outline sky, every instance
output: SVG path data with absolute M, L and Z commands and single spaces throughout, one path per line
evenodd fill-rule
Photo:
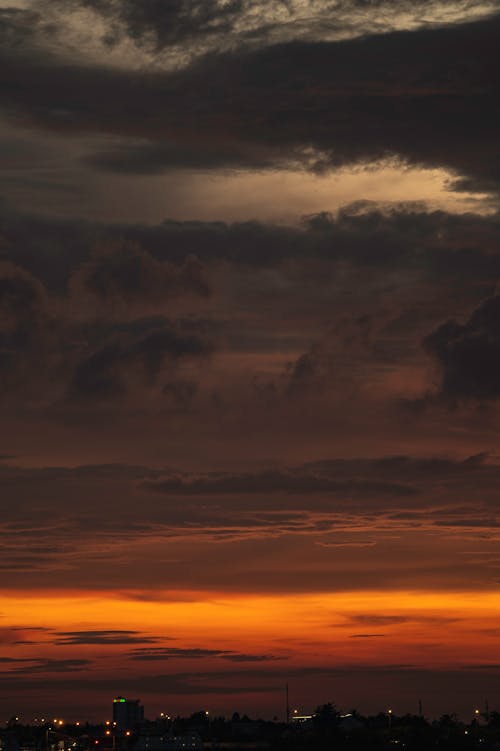
M 142 699 L 148 717 L 196 712 L 284 718 L 286 683 L 292 706 L 304 713 L 329 700 L 342 710 L 417 712 L 419 699 L 428 718 L 452 711 L 469 721 L 477 706 L 500 710 L 500 304 L 499 1 L 485 0 L 0 0 L 0 703 L 5 717 L 55 716 L 78 721 L 109 719 L 113 695 Z

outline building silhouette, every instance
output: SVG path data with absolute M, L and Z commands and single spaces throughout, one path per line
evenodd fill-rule
M 139 699 L 130 700 L 118 695 L 113 700 L 113 724 L 119 732 L 124 732 L 132 730 L 144 721 L 144 708 L 140 703 Z

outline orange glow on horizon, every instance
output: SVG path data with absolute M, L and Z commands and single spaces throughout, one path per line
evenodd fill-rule
M 394 664 L 409 659 L 419 665 L 447 666 L 451 664 L 490 663 L 497 637 L 495 630 L 500 614 L 500 604 L 497 592 L 468 592 L 456 593 L 411 591 L 381 592 L 352 592 L 294 595 L 230 595 L 219 593 L 165 593 L 165 600 L 140 600 L 133 594 L 110 595 L 96 592 L 85 592 L 79 595 L 48 593 L 27 594 L 3 593 L 3 624 L 11 629 L 22 628 L 19 624 L 29 623 L 32 628 L 47 629 L 34 647 L 28 644 L 16 646 L 17 654 L 28 657 L 33 653 L 39 656 L 41 643 L 47 655 L 76 653 L 87 656 L 105 653 L 118 661 L 124 651 L 124 644 L 54 644 L 52 633 L 92 630 L 123 630 L 136 631 L 145 637 L 155 637 L 154 646 L 217 649 L 254 654 L 272 653 L 295 664 L 320 664 L 331 658 L 337 664 Z M 173 655 L 168 663 L 176 663 Z

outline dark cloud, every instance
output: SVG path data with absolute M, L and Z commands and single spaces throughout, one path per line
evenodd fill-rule
M 108 3 L 97 0 L 79 0 L 82 7 L 90 7 L 111 18 L 115 24 L 121 22 L 127 35 L 135 41 L 148 46 L 152 44 L 157 49 L 173 44 L 185 43 L 189 39 L 200 36 L 211 36 L 228 33 L 246 5 L 245 0 L 231 0 L 223 5 L 215 0 L 198 0 L 186 2 L 186 0 L 171 0 L 168 5 L 157 0 L 146 3 L 140 3 L 135 0 L 118 0 L 118 2 Z M 111 45 L 117 42 L 117 38 L 110 35 L 108 43 Z M 261 7 L 259 2 L 250 3 L 257 8 Z
M 47 302 L 42 285 L 34 277 L 24 270 L 9 263 L 5 262 L 0 265 L 0 296 L 2 333 L 6 336 L 13 336 L 14 342 L 18 339 L 22 343 L 30 333 L 30 329 L 37 320 L 40 312 L 46 310 Z
M 130 171 L 151 171 L 151 149 L 164 158 L 166 168 L 172 161 L 172 139 L 181 153 L 185 150 L 188 167 L 197 162 L 206 167 L 207 154 L 219 153 L 220 166 L 232 163 L 261 166 L 265 160 L 271 166 L 300 163 L 317 171 L 348 163 L 398 156 L 412 163 L 446 167 L 467 178 L 498 185 L 499 165 L 494 156 L 499 117 L 496 70 L 497 16 L 484 21 L 441 28 L 378 35 L 344 42 L 291 42 L 261 49 L 206 56 L 184 70 L 169 73 L 121 70 L 95 66 L 69 65 L 39 51 L 21 56 L 16 45 L 3 44 L 1 70 L 10 72 L 2 83 L 3 105 L 42 126 L 65 132 L 92 132 L 145 140 L 142 158 L 139 146 L 131 146 Z M 93 159 L 126 171 L 128 151 L 118 142 L 116 149 Z M 132 28 L 145 29 L 150 25 L 134 2 Z M 163 10 L 155 9 L 156 30 L 160 29 Z
M 30 375 L 36 367 L 38 378 L 42 377 L 47 367 L 48 354 L 55 344 L 56 340 L 53 331 L 53 322 L 49 307 L 49 301 L 42 284 L 27 271 L 9 262 L 2 262 L 0 268 L 0 381 L 4 392 L 30 381 Z
M 406 623 L 409 619 L 407 616 L 395 615 L 361 614 L 357 614 L 350 617 L 350 621 L 359 625 L 378 626 L 385 626 Z
M 146 481 L 143 487 L 158 492 L 182 495 L 256 493 L 274 493 L 278 492 L 295 493 L 347 493 L 358 495 L 384 494 L 389 495 L 411 495 L 419 492 L 416 487 L 388 482 L 369 482 L 359 481 L 353 478 L 349 481 L 338 480 L 327 475 L 278 472 L 271 471 L 259 473 L 235 475 L 227 474 L 183 477 L 177 474 Z
M 91 295 L 93 303 L 104 302 L 117 314 L 124 315 L 120 302 L 144 310 L 144 303 L 165 303 L 164 311 L 177 310 L 178 299 L 188 295 L 191 303 L 202 302 L 210 290 L 214 265 L 223 262 L 232 270 L 252 271 L 280 267 L 290 280 L 294 264 L 298 264 L 304 293 L 312 261 L 325 263 L 314 277 L 315 285 L 325 281 L 324 276 L 328 269 L 330 279 L 338 262 L 369 270 L 374 276 L 378 269 L 384 274 L 396 265 L 399 271 L 420 272 L 426 281 L 457 280 L 463 290 L 464 279 L 491 286 L 494 278 L 500 275 L 500 258 L 496 242 L 500 228 L 498 216 L 460 215 L 437 211 L 428 212 L 416 204 L 385 206 L 367 202 L 357 202 L 343 208 L 335 215 L 328 213 L 305 216 L 300 227 L 281 226 L 255 221 L 234 223 L 167 220 L 158 225 L 96 223 L 46 218 L 0 209 L 1 235 L 4 239 L 3 256 L 41 282 L 51 294 L 67 295 L 71 291 Z M 473 287 L 465 293 L 477 295 Z
M 93 153 L 83 159 L 85 164 L 96 169 L 120 175 L 160 175 L 171 169 L 183 169 L 216 170 L 222 167 L 237 169 L 245 165 L 255 169 L 268 169 L 274 164 L 270 155 L 254 155 L 250 149 L 248 154 L 236 144 L 205 144 L 203 148 L 197 148 L 195 143 L 179 147 L 176 143 L 157 143 L 144 140 L 123 140 L 113 147 Z M 456 182 L 455 189 L 462 189 L 461 183 Z
M 13 659 L 5 658 L 0 661 L 6 664 L 18 664 L 8 671 L 3 671 L 13 677 L 20 675 L 29 675 L 40 673 L 71 673 L 87 669 L 93 662 L 87 659 L 62 659 L 40 658 Z
M 18 668 L 13 672 L 26 674 L 39 673 L 69 673 L 86 670 L 92 663 L 92 661 L 87 659 L 40 659 L 38 663 L 29 667 Z
M 335 540 L 333 541 L 316 541 L 315 544 L 325 548 L 368 548 L 377 545 L 377 541 L 373 540 L 352 540 L 348 541 L 338 540 L 340 541 Z
M 100 0 L 39 0 L 33 5 L 38 12 L 13 14 L 4 10 L 4 18 L 10 20 L 11 35 L 21 44 L 29 38 L 32 46 L 38 45 L 54 50 L 57 39 L 63 51 L 73 28 L 64 26 L 68 13 L 78 15 L 90 11 L 94 13 L 86 22 L 100 29 L 99 34 L 82 35 L 81 45 L 85 51 L 85 42 L 93 41 L 93 52 L 123 60 L 123 52 L 133 50 L 147 59 L 171 67 L 182 67 L 206 53 L 219 53 L 225 50 L 246 49 L 254 50 L 280 42 L 299 40 L 345 39 L 383 33 L 395 28 L 414 28 L 462 22 L 476 15 L 488 16 L 498 8 L 496 0 L 469 0 L 457 3 L 450 0 L 378 0 L 372 3 L 361 0 L 319 0 L 306 6 L 298 0 L 232 0 L 223 4 L 210 0 L 172 0 L 168 5 L 154 0 L 143 3 L 132 0 L 113 0 L 107 3 Z M 25 16 L 30 19 L 30 35 L 21 31 Z
M 180 266 L 158 261 L 136 243 L 131 243 L 115 241 L 111 246 L 104 246 L 93 253 L 91 258 L 78 269 L 71 281 L 76 293 L 86 293 L 92 296 L 95 301 L 111 306 L 119 304 L 128 309 L 139 303 L 144 309 L 145 303 L 162 303 L 167 306 L 173 297 L 190 294 L 204 297 L 210 295 L 210 287 L 205 275 L 204 266 L 193 256 L 188 256 Z
M 159 661 L 169 659 L 200 659 L 214 657 L 220 658 L 232 662 L 262 662 L 278 660 L 286 658 L 264 655 L 239 653 L 229 650 L 223 650 L 200 648 L 173 648 L 169 647 L 165 648 L 157 647 L 159 648 L 152 648 L 136 649 L 131 652 L 131 659 L 139 661 Z
M 228 654 L 221 654 L 222 659 L 237 663 L 244 662 L 267 662 L 288 659 L 285 657 L 281 657 L 266 655 L 255 655 L 249 654 L 232 653 Z
M 423 487 L 430 483 L 456 481 L 463 484 L 469 477 L 473 484 L 483 477 L 492 482 L 499 477 L 497 465 L 488 463 L 488 456 L 483 454 L 457 461 L 446 458 L 419 458 L 408 456 L 383 457 L 372 459 L 326 459 L 283 469 L 249 473 L 214 472 L 203 474 L 180 472 L 138 465 L 115 464 L 33 468 L 7 463 L 0 465 L 0 478 L 4 486 L 14 488 L 83 486 L 95 483 L 105 485 L 118 481 L 134 487 L 138 484 L 149 490 L 182 495 L 226 494 L 286 492 L 292 495 L 308 494 L 312 492 L 357 493 L 363 496 L 392 495 L 406 497 L 410 501 L 418 492 L 417 482 Z M 301 510 L 274 508 L 271 512 L 264 504 L 257 518 L 252 517 L 252 523 L 271 524 L 279 522 L 302 525 L 304 521 Z M 24 520 L 14 519 L 8 522 L 10 532 L 22 534 L 35 533 L 37 528 L 31 516 Z M 29 548 L 33 552 L 46 552 L 53 549 L 54 542 L 43 544 L 39 543 Z M 49 526 L 54 535 L 58 529 L 58 523 Z M 149 530 L 149 524 L 143 519 L 142 526 Z M 115 521 L 106 523 L 106 530 L 113 525 Z
M 155 326 L 146 334 L 139 337 L 122 335 L 98 348 L 79 362 L 72 376 L 69 386 L 70 399 L 78 401 L 109 400 L 125 396 L 129 389 L 137 385 L 156 386 L 166 367 L 174 365 L 184 359 L 197 359 L 204 358 L 211 353 L 211 346 L 200 337 L 187 335 L 173 327 L 166 324 L 160 327 Z
M 156 648 L 135 649 L 131 654 L 132 659 L 142 661 L 152 661 L 169 659 L 173 658 L 178 659 L 199 659 L 211 657 L 218 657 L 232 653 L 223 650 L 199 648 L 189 648 L 160 647 Z
M 104 644 L 108 645 L 115 644 L 132 644 L 153 643 L 159 640 L 159 637 L 155 637 L 143 635 L 136 631 L 122 630 L 88 630 L 85 631 L 59 632 L 55 641 L 56 644 L 66 645 L 85 644 Z
M 29 658 L 13 658 L 4 656 L 0 656 L 0 663 L 5 664 L 13 664 L 25 662 L 34 662 L 34 660 Z
M 496 465 L 486 465 L 487 455 L 475 455 L 460 461 L 454 461 L 447 458 L 418 458 L 403 456 L 384 457 L 375 459 L 338 459 L 317 461 L 284 471 L 271 470 L 257 473 L 237 474 L 213 472 L 205 475 L 185 475 L 179 473 L 147 479 L 143 487 L 156 492 L 178 495 L 284 493 L 297 494 L 320 493 L 335 493 L 356 496 L 410 497 L 422 492 L 422 483 L 457 479 L 461 481 L 471 474 L 471 479 L 483 473 L 491 480 L 497 473 Z
M 453 320 L 446 322 L 426 337 L 423 343 L 426 350 L 435 360 L 439 368 L 441 380 L 438 389 L 437 396 L 451 403 L 466 399 L 491 400 L 500 398 L 500 296 L 495 296 L 485 301 L 474 311 L 463 325 Z
M 361 626 L 384 627 L 409 623 L 413 622 L 440 625 L 447 623 L 454 623 L 461 618 L 419 615 L 390 615 L 370 613 L 354 614 L 349 617 L 349 622 Z M 378 636 L 383 634 L 375 634 Z
M 496 473 L 496 465 L 487 465 L 488 454 L 482 453 L 472 455 L 461 460 L 456 460 L 445 457 L 417 457 L 400 455 L 380 457 L 372 459 L 336 459 L 315 461 L 305 465 L 310 468 L 335 474 L 351 473 L 363 477 L 368 474 L 373 477 L 390 476 L 399 480 L 420 477 L 421 481 L 430 480 L 437 478 L 457 477 L 462 481 L 469 474 L 479 472 Z
M 180 325 L 163 317 L 141 317 L 121 323 L 99 318 L 89 321 L 74 319 L 71 307 L 63 300 L 49 297 L 44 285 L 29 272 L 9 262 L 1 262 L 0 267 L 0 377 L 4 395 L 18 393 L 23 399 L 41 398 L 45 401 L 64 398 L 65 391 L 75 401 L 109 399 L 125 396 L 132 383 L 139 388 L 151 388 L 163 379 L 159 387 L 177 403 L 187 404 L 196 392 L 196 382 L 176 377 L 178 363 L 205 359 L 212 350 L 212 345 L 197 330 L 196 322 Z M 137 248 L 94 258 L 74 276 L 74 286 L 80 286 L 111 307 L 117 298 L 124 306 L 133 305 L 140 300 L 157 301 L 170 290 L 174 294 L 208 294 L 200 264 L 191 257 L 179 268 L 158 263 Z M 132 317 L 128 308 L 127 317 Z

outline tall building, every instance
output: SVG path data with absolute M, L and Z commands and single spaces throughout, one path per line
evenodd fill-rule
M 138 699 L 133 700 L 127 699 L 121 696 L 118 696 L 113 699 L 113 722 L 118 731 L 123 731 L 132 730 L 138 725 L 142 723 L 144 719 L 144 709 Z

